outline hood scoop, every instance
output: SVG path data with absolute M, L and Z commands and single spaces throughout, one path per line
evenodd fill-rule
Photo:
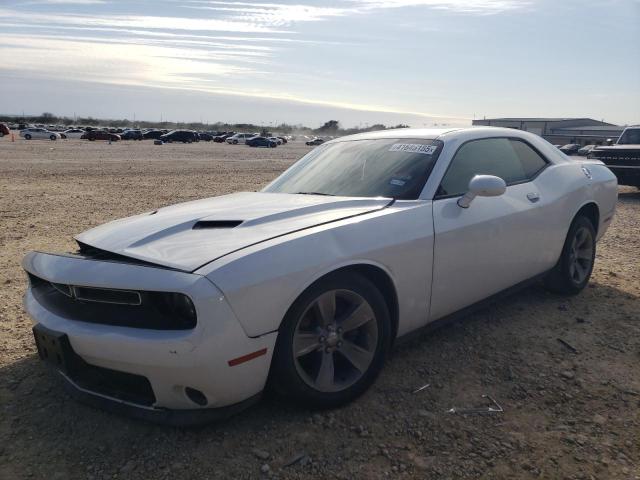
M 228 229 L 236 227 L 244 222 L 240 220 L 201 220 L 196 222 L 192 228 L 195 230 L 204 229 Z

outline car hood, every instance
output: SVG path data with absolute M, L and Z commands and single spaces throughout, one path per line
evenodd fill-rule
M 296 231 L 381 209 L 393 202 L 387 198 L 363 198 L 252 192 L 244 192 L 199 200 L 162 208 L 156 211 L 114 221 L 89 230 L 75 237 L 78 242 L 98 249 L 155 264 L 187 271 L 192 271 L 220 257 L 255 244 Z

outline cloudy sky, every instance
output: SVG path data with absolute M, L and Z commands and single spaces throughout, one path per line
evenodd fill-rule
M 0 113 L 35 114 L 45 111 L 68 115 L 182 121 L 190 120 L 269 123 L 286 121 L 316 126 L 333 117 L 346 125 L 404 122 L 416 126 L 439 124 L 468 124 L 474 116 L 586 116 L 622 124 L 640 122 L 640 0 L 334 0 L 319 2 L 312 0 L 220 0 L 20 0 L 0 0 Z

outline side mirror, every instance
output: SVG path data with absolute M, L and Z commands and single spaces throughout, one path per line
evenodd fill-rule
M 606 144 L 609 146 L 613 145 L 613 140 L 610 138 L 609 137 L 606 141 Z
M 477 196 L 482 196 L 489 197 L 502 195 L 506 190 L 506 183 L 502 178 L 490 175 L 476 175 L 470 180 L 468 190 L 456 203 L 462 208 L 468 208 L 473 199 Z

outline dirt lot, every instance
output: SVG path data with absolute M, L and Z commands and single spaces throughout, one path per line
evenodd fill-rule
M 640 467 L 640 191 L 621 187 L 617 217 L 598 249 L 596 268 L 589 288 L 574 298 L 557 297 L 535 285 L 458 322 L 399 345 L 376 385 L 357 402 L 339 410 L 319 413 L 272 398 L 226 422 L 188 430 L 160 427 L 105 413 L 77 403 L 65 394 L 55 376 L 38 361 L 21 299 L 26 283 L 19 262 L 28 250 L 69 251 L 75 249 L 71 236 L 104 221 L 172 203 L 241 190 L 257 190 L 308 149 L 303 145 L 288 145 L 270 150 L 209 143 L 155 146 L 148 142 L 93 143 L 80 141 L 11 141 L 0 139 L 0 321 L 0 478 L 175 479 L 210 478 L 480 478 L 639 479 Z M 491 415 L 458 415 L 445 412 L 452 407 L 484 406 L 483 393 L 500 402 L 505 412 Z M 575 355 L 557 340 L 562 337 L 579 351 Z M 430 387 L 414 394 L 413 390 L 428 383 Z

